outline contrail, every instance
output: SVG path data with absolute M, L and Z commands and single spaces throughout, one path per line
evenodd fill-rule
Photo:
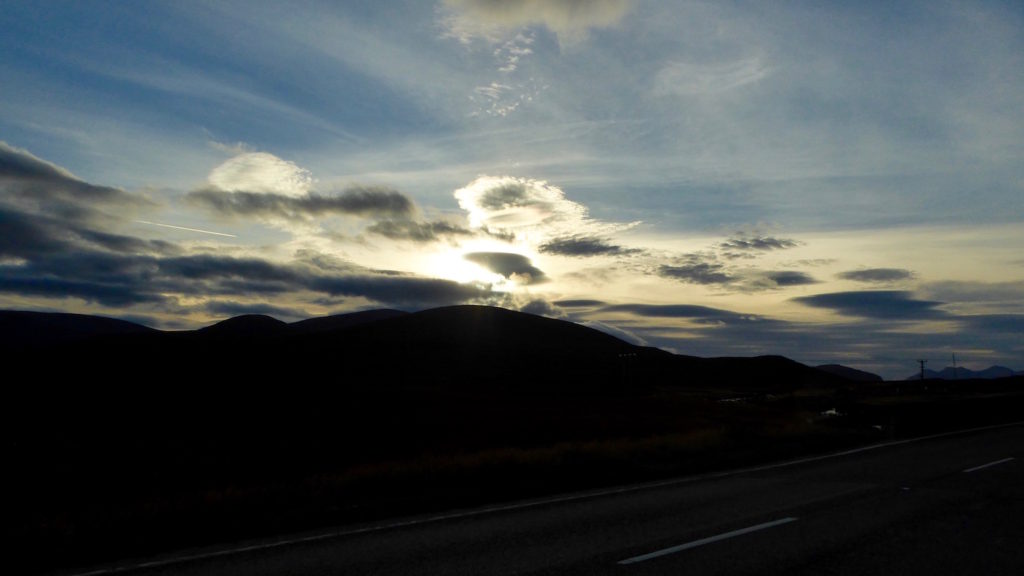
M 157 226 L 175 229 L 197 232 L 201 233 L 234 238 L 238 236 L 235 235 L 205 230 L 186 227 L 141 220 L 135 220 L 135 222 L 140 223 Z

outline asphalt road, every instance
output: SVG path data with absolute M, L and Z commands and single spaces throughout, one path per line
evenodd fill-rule
M 699 574 L 1024 574 L 1024 426 L 1019 425 L 885 446 L 799 463 L 596 493 L 569 495 L 542 502 L 526 502 L 496 509 L 455 512 L 439 518 L 415 518 L 389 524 L 315 534 L 122 564 L 77 574 L 134 574 L 186 576 L 259 575 L 566 574 L 596 575 Z

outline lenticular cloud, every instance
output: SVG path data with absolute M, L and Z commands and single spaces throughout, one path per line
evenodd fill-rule
M 284 160 L 268 153 L 258 152 L 238 155 L 225 162 L 213 170 L 208 177 L 209 183 L 220 190 L 235 192 L 269 193 L 290 196 L 302 196 L 309 192 L 314 182 L 310 173 L 292 162 Z
M 581 233 L 597 235 L 609 234 L 627 229 L 637 224 L 604 223 L 590 218 L 586 207 L 566 198 L 562 190 L 544 181 L 507 176 L 481 176 L 466 186 L 455 191 L 454 195 L 462 209 L 467 211 L 471 227 L 510 233 L 526 241 L 542 243 L 556 237 Z

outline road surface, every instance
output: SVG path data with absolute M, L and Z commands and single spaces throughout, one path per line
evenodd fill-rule
M 1017 425 L 901 443 L 791 464 L 529 502 L 293 537 L 235 547 L 199 551 L 64 574 L 100 576 L 110 574 L 197 576 L 326 575 L 498 574 L 561 575 L 814 574 L 1024 574 L 1024 426 Z

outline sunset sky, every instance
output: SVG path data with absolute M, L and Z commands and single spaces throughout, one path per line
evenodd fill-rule
M 286 321 L 378 307 L 412 310 L 459 303 L 491 304 L 580 322 L 632 341 L 699 356 L 781 354 L 807 364 L 840 363 L 898 379 L 914 373 L 921 357 L 937 370 L 952 361 L 978 370 L 996 363 L 1024 370 L 1024 6 L 1019 2 L 688 2 L 645 0 L 479 0 L 348 2 L 37 2 L 0 0 L 0 308 L 77 312 L 124 318 L 164 329 L 194 328 L 242 313 L 266 313 Z

